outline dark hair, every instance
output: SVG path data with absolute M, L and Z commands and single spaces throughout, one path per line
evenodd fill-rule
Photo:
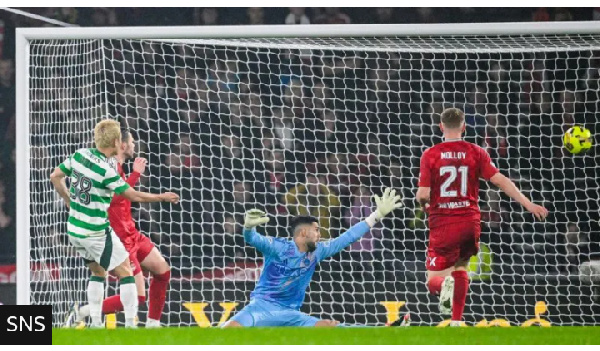
M 126 127 L 121 127 L 121 141 L 124 143 L 128 142 L 130 138 L 130 132 L 128 128 Z
M 454 129 L 461 127 L 465 119 L 464 112 L 459 109 L 455 108 L 447 108 L 442 112 L 441 117 L 441 122 L 444 127 Z
M 294 218 L 293 218 L 290 224 L 292 235 L 295 235 L 296 229 L 297 231 L 298 226 L 308 224 L 317 223 L 319 222 L 317 218 L 312 216 L 298 216 Z

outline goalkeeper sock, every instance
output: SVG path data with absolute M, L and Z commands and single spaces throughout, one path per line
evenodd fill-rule
M 149 299 L 148 314 L 148 318 L 159 321 L 161 318 L 165 303 L 166 295 L 170 279 L 170 271 L 167 271 L 161 274 L 153 276 L 149 287 Z
M 125 327 L 135 327 L 135 317 L 137 316 L 138 308 L 138 302 L 137 291 L 134 278 L 133 276 L 129 276 L 121 279 L 120 282 L 120 300 L 122 304 L 125 315 Z
M 123 311 L 123 305 L 121 301 L 120 295 L 114 295 L 104 299 L 102 307 L 102 314 L 111 314 Z M 146 299 L 145 295 L 138 295 L 138 308 L 145 303 Z
M 445 277 L 437 276 L 430 278 L 427 283 L 428 288 L 430 293 L 434 295 L 439 295 L 441 290 L 442 283 L 444 282 Z
M 458 270 L 451 273 L 455 281 L 454 288 L 452 311 L 452 321 L 461 321 L 463 315 L 469 284 L 469 278 L 467 272 L 463 270 Z
M 102 302 L 104 295 L 104 286 L 105 278 L 98 276 L 91 276 L 88 286 L 87 293 L 89 305 L 89 311 L 91 319 L 91 327 L 96 327 L 94 328 L 102 327 Z

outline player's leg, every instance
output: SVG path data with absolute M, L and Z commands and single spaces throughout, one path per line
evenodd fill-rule
M 141 266 L 152 274 L 149 290 L 148 316 L 147 320 L 146 327 L 160 327 L 160 320 L 165 305 L 166 295 L 170 280 L 171 274 L 169 265 L 164 258 L 150 240 L 145 235 L 139 243 L 137 258 L 141 261 Z
M 454 270 L 451 274 L 454 281 L 454 289 L 452 297 L 452 311 L 451 326 L 458 326 L 462 320 L 462 317 L 464 312 L 469 284 L 469 278 L 467 270 L 467 266 L 469 262 L 469 258 L 462 258 L 455 265 Z
M 452 276 L 455 282 L 453 298 L 452 319 L 451 326 L 458 326 L 462 320 L 466 302 L 466 298 L 469 286 L 469 278 L 467 268 L 471 257 L 479 252 L 480 224 L 477 222 L 466 222 L 460 224 L 457 230 L 463 240 L 460 249 L 459 258 L 454 265 L 454 270 Z
M 246 305 L 241 311 L 237 313 L 229 320 L 220 327 L 223 328 L 248 327 L 255 326 L 255 314 L 257 317 L 264 313 L 263 309 L 259 305 L 258 301 L 251 301 L 250 304 Z
M 439 296 L 439 308 L 442 315 L 450 315 L 452 311 L 452 306 L 454 291 L 454 279 L 451 274 L 454 270 L 454 265 L 458 260 L 460 256 L 461 234 L 454 224 L 448 224 L 430 230 L 430 239 L 426 262 L 427 276 L 427 285 L 430 292 L 434 295 Z
M 107 239 L 103 237 L 81 238 L 69 236 L 69 240 L 77 252 L 84 260 L 91 272 L 91 276 L 87 288 L 87 295 L 89 303 L 89 314 L 92 318 L 91 327 L 102 327 L 101 309 L 102 301 L 104 294 L 104 285 L 106 274 L 106 269 L 100 264 L 104 253 Z M 79 309 L 77 304 L 74 303 L 65 323 L 65 326 L 71 326 L 71 323 L 79 323 Z
M 146 299 L 145 296 L 145 282 L 141 268 L 135 254 L 135 249 L 131 249 L 129 258 L 131 267 L 132 267 L 138 296 L 138 306 L 144 304 Z M 101 313 L 105 315 L 124 311 L 123 310 L 123 306 L 120 295 L 114 295 L 105 298 L 101 305 Z M 74 323 L 78 324 L 84 321 L 86 317 L 90 316 L 90 305 L 77 306 L 79 305 L 75 303 L 72 307 L 72 313 L 75 317 L 69 317 Z
M 102 313 L 106 315 L 107 314 L 111 314 L 121 312 L 123 311 L 123 307 L 120 295 L 113 295 L 103 300 L 102 307 Z M 143 274 L 140 269 L 136 274 L 134 270 L 134 278 L 137 292 L 138 296 L 138 308 L 146 302 L 145 289 L 145 280 Z M 134 264 L 131 261 L 130 264 Z
M 135 327 L 135 317 L 137 316 L 138 306 L 138 294 L 133 272 L 130 265 L 129 254 L 124 247 L 122 243 L 112 230 L 110 230 L 112 244 L 110 256 L 109 270 L 113 272 L 120 280 L 120 290 L 119 294 L 125 316 L 125 326 L 131 328 Z
M 439 306 L 440 312 L 444 315 L 450 315 L 452 310 L 452 305 L 453 301 L 455 281 L 453 277 L 454 266 L 440 271 L 427 271 L 428 277 L 428 281 L 427 283 L 430 293 L 439 297 Z
M 426 263 L 427 275 L 427 285 L 430 293 L 439 297 L 439 307 L 441 315 L 450 315 L 452 310 L 452 305 L 454 290 L 454 279 L 451 274 L 454 270 L 454 264 L 457 260 L 459 255 L 459 250 L 454 248 L 452 243 L 446 245 L 434 247 L 430 246 L 428 250 L 428 255 Z
M 89 314 L 91 318 L 91 328 L 98 328 L 102 327 L 102 302 L 104 295 L 104 287 L 106 272 L 102 266 L 95 262 L 89 262 L 88 266 L 92 274 L 88 285 L 87 294 L 89 306 Z

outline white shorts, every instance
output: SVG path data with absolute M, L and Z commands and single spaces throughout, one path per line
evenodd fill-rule
M 129 256 L 129 254 L 118 237 L 117 237 L 112 228 L 108 227 L 104 236 L 97 236 L 85 238 L 79 238 L 69 235 L 69 240 L 80 256 L 82 256 L 86 263 L 95 262 L 101 265 L 106 271 L 111 271 L 125 261 Z

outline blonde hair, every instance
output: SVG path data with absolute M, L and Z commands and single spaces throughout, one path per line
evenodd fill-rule
M 459 109 L 455 108 L 447 108 L 442 112 L 441 117 L 441 122 L 445 128 L 453 129 L 460 128 L 464 122 L 465 118 L 464 112 Z
M 114 120 L 105 119 L 101 121 L 95 126 L 94 133 L 94 137 L 96 148 L 110 148 L 115 147 L 115 141 L 121 140 L 121 136 L 120 123 Z

